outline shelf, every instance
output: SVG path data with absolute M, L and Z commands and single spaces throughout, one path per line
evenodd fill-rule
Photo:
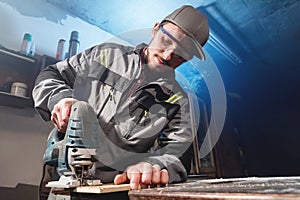
M 31 97 L 27 97 L 17 96 L 9 93 L 10 89 L 7 85 L 14 82 L 20 82 L 25 83 L 28 87 L 28 94 L 31 94 L 31 92 L 35 77 L 39 70 L 40 64 L 37 56 L 33 57 L 27 56 L 20 52 L 8 49 L 0 45 L 0 106 L 5 106 L 17 108 L 22 108 L 33 107 L 33 101 Z
M 28 62 L 35 63 L 35 59 L 24 55 L 18 52 L 6 49 L 4 49 L 0 48 L 0 52 L 1 52 L 10 56 L 14 56 L 13 57 L 21 59 Z
M 39 55 L 37 54 L 33 57 L 27 56 L 17 51 L 12 50 L 0 45 L 0 105 L 5 106 L 17 108 L 25 108 L 29 107 L 33 108 L 34 106 L 33 100 L 31 96 L 31 93 L 34 86 L 34 82 L 40 70 L 48 65 L 58 62 L 58 60 L 52 57 L 45 55 Z M 10 93 L 9 94 L 10 88 L 9 84 L 15 82 L 20 82 L 24 83 L 28 86 L 27 93 L 28 97 L 17 96 Z
M 0 105 L 12 107 L 19 108 L 23 108 L 30 107 L 32 108 L 34 106 L 33 101 L 31 98 L 27 97 L 18 96 L 8 93 L 0 91 Z

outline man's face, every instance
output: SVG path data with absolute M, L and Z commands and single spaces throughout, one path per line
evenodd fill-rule
M 177 26 L 171 23 L 166 23 L 162 25 L 156 23 L 152 33 L 152 39 L 149 45 L 146 53 L 148 61 L 149 68 L 154 71 L 159 72 L 168 71 L 166 70 L 174 69 L 184 62 L 192 58 L 187 52 L 189 42 L 190 38 Z

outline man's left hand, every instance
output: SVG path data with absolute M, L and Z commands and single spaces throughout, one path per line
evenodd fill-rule
M 169 182 L 169 178 L 168 171 L 165 169 L 161 169 L 159 165 L 153 165 L 149 163 L 145 162 L 141 162 L 137 164 L 127 167 L 126 171 L 124 173 L 116 175 L 115 179 L 114 180 L 114 184 L 118 185 L 123 183 L 130 182 L 130 185 L 131 189 L 138 189 L 140 184 L 141 185 L 151 185 L 151 186 L 155 185 L 166 184 Z

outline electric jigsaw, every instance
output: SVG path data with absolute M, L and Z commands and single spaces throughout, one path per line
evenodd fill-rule
M 99 144 L 98 137 L 99 132 L 94 128 L 96 123 L 94 119 L 96 115 L 91 108 L 83 104 L 79 104 L 72 112 L 68 124 L 66 133 L 61 133 L 54 129 L 51 132 L 48 138 L 47 147 L 44 157 L 44 163 L 53 167 L 57 167 L 58 174 L 60 175 L 60 179 L 57 181 L 52 181 L 47 184 L 46 187 L 70 188 L 74 187 L 88 185 L 101 185 L 101 180 L 96 180 L 89 176 L 89 170 L 97 160 L 96 157 L 98 145 Z M 83 116 L 76 113 L 76 112 L 86 113 Z

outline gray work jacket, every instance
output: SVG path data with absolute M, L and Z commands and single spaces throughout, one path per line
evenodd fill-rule
M 147 73 L 147 66 L 144 62 L 143 50 L 146 45 L 142 44 L 134 48 L 112 43 L 105 43 L 93 47 L 77 55 L 43 69 L 37 78 L 33 92 L 33 97 L 36 109 L 44 120 L 50 120 L 51 113 L 56 103 L 63 98 L 69 97 L 88 102 L 93 108 L 97 114 L 98 120 L 101 128 L 108 140 L 104 142 L 100 153 L 104 160 L 98 163 L 95 167 L 100 171 L 105 171 L 105 165 L 120 171 L 125 170 L 127 165 L 134 164 L 139 161 L 145 161 L 154 164 L 159 164 L 161 168 L 165 168 L 169 171 L 170 183 L 184 181 L 187 177 L 187 173 L 190 163 L 191 153 L 187 151 L 193 140 L 190 124 L 189 105 L 187 96 L 175 80 L 175 74 L 174 70 L 159 74 Z M 94 171 L 96 176 L 101 176 L 101 172 Z M 114 180 L 111 176 L 107 181 Z M 110 162 L 104 159 L 110 158 Z

